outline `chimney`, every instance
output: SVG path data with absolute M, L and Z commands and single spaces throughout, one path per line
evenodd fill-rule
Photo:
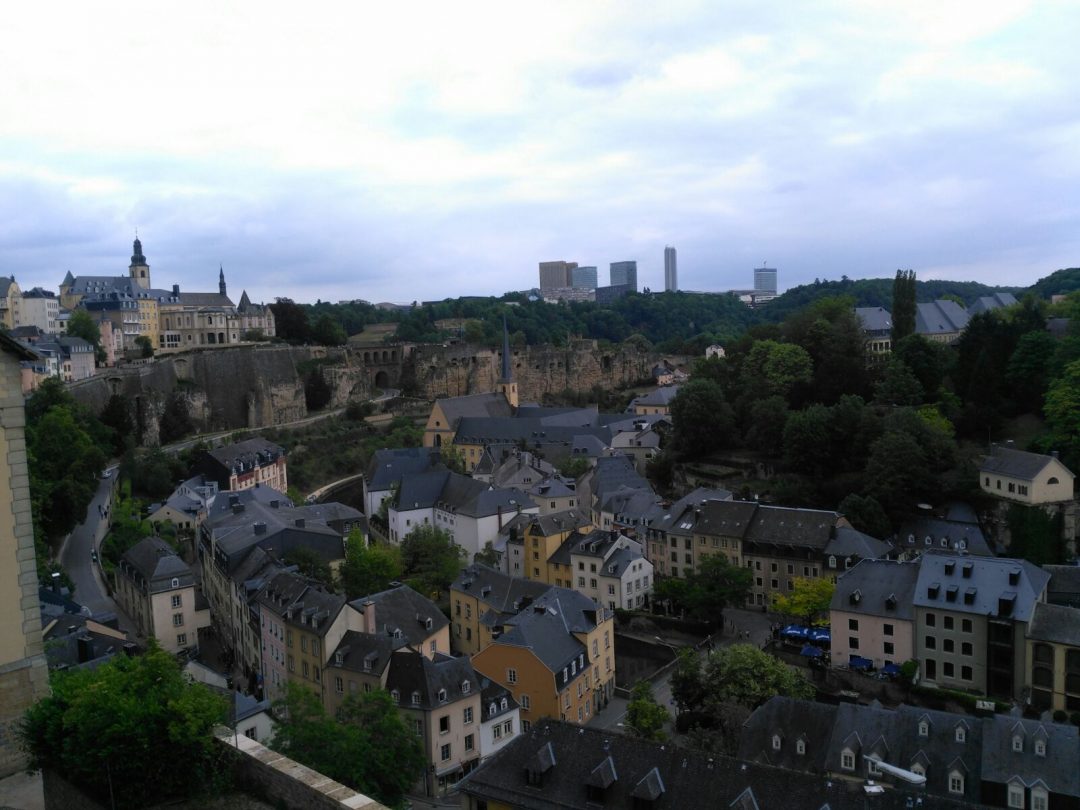
M 245 508 L 244 504 L 240 503 L 234 503 L 232 506 L 232 510 L 233 514 L 240 514 L 244 512 Z
M 295 523 L 296 528 L 305 528 L 305 518 L 296 518 Z
M 62 591 L 61 582 L 61 576 L 59 572 L 53 572 L 51 575 L 51 589 L 56 595 L 61 595 Z
M 266 524 L 262 522 L 256 522 L 253 526 L 254 534 L 257 536 L 261 536 L 266 534 Z
M 173 294 L 173 296 L 178 297 L 180 293 L 180 288 L 178 284 L 174 284 L 172 288 Z
M 503 511 L 501 505 L 497 507 L 497 527 L 500 532 L 503 526 Z
M 270 501 L 270 507 L 274 509 L 278 509 L 279 508 L 280 502 L 278 499 L 274 499 Z
M 363 631 L 368 634 L 374 634 L 376 630 L 375 603 L 369 599 L 362 603 L 363 627 Z
M 93 659 L 93 647 L 92 638 L 88 635 L 82 635 L 77 638 L 78 656 L 79 663 L 84 663 Z

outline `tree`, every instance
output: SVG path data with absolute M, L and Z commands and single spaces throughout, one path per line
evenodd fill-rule
M 100 330 L 98 325 L 87 310 L 78 308 L 71 312 L 66 331 L 69 336 L 82 338 L 96 348 L 100 347 Z
M 633 687 L 626 714 L 626 726 L 634 735 L 653 742 L 662 742 L 668 739 L 663 727 L 671 719 L 668 711 L 657 703 L 653 694 L 651 684 L 645 680 L 639 680 Z
M 704 704 L 706 689 L 703 679 L 701 657 L 692 648 L 684 647 L 679 649 L 677 662 L 671 676 L 670 681 L 672 696 L 681 712 L 697 711 Z
M 154 355 L 154 347 L 149 337 L 145 336 L 138 336 L 135 340 L 135 344 L 140 350 L 140 356 L 143 358 L 152 358 Z
M 309 412 L 321 410 L 331 401 L 333 393 L 330 387 L 326 381 L 320 368 L 314 368 L 306 375 L 304 391 L 306 408 Z
M 829 579 L 796 577 L 793 582 L 791 591 L 776 598 L 773 605 L 774 611 L 797 617 L 807 626 L 828 613 L 836 585 Z
M 1010 359 L 1006 372 L 1006 378 L 1013 391 L 1013 396 L 1019 407 L 1028 412 L 1037 413 L 1041 410 L 1048 384 L 1051 365 L 1057 345 L 1054 338 L 1044 330 L 1036 332 L 1029 332 L 1021 337 Z
M 305 343 L 311 341 L 311 329 L 309 325 L 306 308 L 287 298 L 277 298 L 274 304 L 269 305 L 275 317 L 275 328 L 277 336 L 292 343 Z
M 452 445 L 444 445 L 439 449 L 440 460 L 447 468 L 454 472 L 461 474 L 466 474 L 464 453 L 461 449 Z
M 743 392 L 753 397 L 780 396 L 787 401 L 794 386 L 809 384 L 813 375 L 813 362 L 807 351 L 799 345 L 771 340 L 760 340 L 755 342 L 742 364 L 741 374 Z
M 789 411 L 787 403 L 782 396 L 775 395 L 754 401 L 750 406 L 747 438 L 747 442 L 750 447 L 771 456 L 779 456 L 783 450 L 784 431 L 789 417 Z
M 350 532 L 346 542 L 346 558 L 338 572 L 342 589 L 349 600 L 384 590 L 389 587 L 389 583 L 400 579 L 403 573 L 400 553 L 396 547 L 374 543 L 367 545 L 358 528 Z
M 855 493 L 851 493 L 842 500 L 837 510 L 846 517 L 855 529 L 880 539 L 888 537 L 893 531 L 887 515 L 879 502 L 871 496 L 865 496 Z
M 296 547 L 285 553 L 281 559 L 288 565 L 296 565 L 300 574 L 308 578 L 320 583 L 329 589 L 333 589 L 333 575 L 328 562 L 312 549 L 304 547 Z
M 684 609 L 690 614 L 703 620 L 719 622 L 726 607 L 743 604 L 752 582 L 752 575 L 749 570 L 729 563 L 723 555 L 708 555 L 702 560 L 697 569 L 683 579 L 668 577 L 658 580 L 655 587 L 655 599 L 670 602 L 678 609 Z
M 865 472 L 866 488 L 864 493 L 874 497 L 892 518 L 897 518 L 930 493 L 934 479 L 927 466 L 926 454 L 915 438 L 907 434 L 896 432 L 887 432 L 872 445 Z
M 903 361 L 896 357 L 890 357 L 886 363 L 883 376 L 875 387 L 875 400 L 881 405 L 887 407 L 913 406 L 918 405 L 923 401 L 924 390 L 917 377 Z
M 941 344 L 927 339 L 921 335 L 911 334 L 901 340 L 898 344 L 894 344 L 892 352 L 893 356 L 904 363 L 917 378 L 927 399 L 932 400 L 936 398 L 941 387 L 947 364 L 947 349 Z
M 788 465 L 795 471 L 816 477 L 824 474 L 832 465 L 831 453 L 830 412 L 825 405 L 815 404 L 801 411 L 792 412 L 786 421 L 783 433 L 783 441 L 784 455 Z
M 1052 437 L 1066 458 L 1066 462 L 1075 470 L 1080 459 L 1080 359 L 1066 367 L 1064 374 L 1051 385 L 1046 395 L 1044 409 Z
M 689 458 L 695 458 L 703 456 L 730 445 L 733 441 L 735 425 L 734 413 L 724 398 L 723 391 L 718 383 L 705 379 L 692 379 L 680 388 L 670 407 L 674 430 L 674 443 L 678 450 Z
M 704 677 L 707 688 L 706 705 L 715 707 L 730 700 L 752 710 L 773 696 L 782 695 L 797 698 L 811 698 L 814 692 L 813 686 L 794 669 L 775 657 L 750 644 L 737 644 L 712 651 L 707 658 Z
M 417 527 L 405 537 L 401 545 L 401 556 L 404 576 L 409 579 L 415 589 L 426 595 L 447 590 L 460 573 L 465 557 L 465 549 L 455 544 L 447 532 L 431 525 L 423 525 Z
M 344 345 L 347 340 L 347 336 L 342 326 L 328 314 L 323 314 L 316 321 L 312 334 L 313 339 L 320 344 L 328 346 L 337 346 Z
M 568 456 L 559 464 L 558 468 L 560 475 L 576 480 L 590 470 L 591 466 L 589 459 L 579 456 Z
M 384 690 L 349 694 L 334 718 L 328 715 L 316 693 L 290 680 L 286 686 L 285 697 L 275 704 L 281 718 L 270 746 L 276 751 L 389 806 L 399 806 L 406 790 L 423 774 L 426 763 L 420 739 L 404 722 L 389 694 Z
M 170 394 L 159 422 L 159 440 L 161 444 L 167 444 L 178 440 L 194 432 L 195 428 L 188 411 L 187 400 L 180 392 L 175 391 Z
M 495 550 L 491 541 L 487 541 L 483 549 L 474 555 L 474 562 L 494 568 L 498 569 L 501 561 L 501 555 Z
M 113 457 L 119 457 L 124 453 L 129 439 L 134 440 L 135 423 L 129 411 L 126 398 L 114 393 L 108 400 L 99 417 L 100 421 L 114 432 L 115 439 L 112 449 Z
M 916 320 L 916 274 L 911 270 L 904 271 L 898 269 L 893 283 L 892 300 L 892 342 L 894 346 L 908 336 L 915 332 Z
M 130 658 L 121 654 L 102 666 L 51 674 L 52 693 L 27 711 L 19 733 L 34 768 L 52 767 L 105 804 L 114 799 L 116 808 L 140 808 L 157 804 L 164 799 L 217 792 L 226 778 L 228 761 L 214 739 L 214 726 L 226 721 L 226 702 L 201 684 L 187 682 L 173 656 L 163 651 L 152 638 L 144 655 Z

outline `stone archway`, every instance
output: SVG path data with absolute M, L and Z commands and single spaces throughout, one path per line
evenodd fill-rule
M 390 385 L 390 378 L 388 374 L 385 370 L 380 370 L 375 374 L 374 381 L 374 387 L 380 389 L 387 389 Z

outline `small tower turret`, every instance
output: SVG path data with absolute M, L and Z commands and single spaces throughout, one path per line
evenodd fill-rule
M 221 296 L 227 296 L 227 291 L 225 279 L 223 271 L 223 266 L 219 264 L 219 292 Z
M 519 404 L 517 384 L 512 380 L 510 346 L 506 320 L 504 315 L 503 322 L 503 342 L 501 368 L 501 372 L 496 391 L 502 392 L 510 406 L 516 409 Z
M 143 289 L 149 289 L 151 285 L 150 280 L 150 269 L 143 252 L 141 241 L 140 241 L 136 234 L 133 245 L 133 254 L 131 258 L 131 263 L 129 267 L 129 276 L 137 285 Z

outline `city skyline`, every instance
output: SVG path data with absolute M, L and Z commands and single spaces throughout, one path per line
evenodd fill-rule
M 637 258 L 639 287 L 663 289 L 663 246 L 679 245 L 679 287 L 704 290 L 742 288 L 763 254 L 784 273 L 782 289 L 820 279 L 891 277 L 898 268 L 913 268 L 921 279 L 944 278 L 1020 286 L 1080 261 L 1080 210 L 1075 203 L 1078 113 L 1071 85 L 1080 63 L 1069 36 L 1079 12 L 1064 2 L 898 2 L 803 4 L 797 10 L 687 2 L 663 8 L 553 4 L 523 9 L 490 4 L 426 9 L 419 24 L 408 8 L 332 5 L 318 16 L 284 3 L 251 15 L 240 9 L 152 9 L 131 2 L 65 9 L 61 25 L 47 6 L 13 8 L 0 35 L 0 155 L 0 274 L 53 290 L 65 275 L 121 275 L 137 228 L 156 274 L 198 287 L 214 283 L 218 266 L 254 299 L 402 301 L 500 293 L 533 287 L 537 262 L 559 254 L 600 266 L 617 257 Z

